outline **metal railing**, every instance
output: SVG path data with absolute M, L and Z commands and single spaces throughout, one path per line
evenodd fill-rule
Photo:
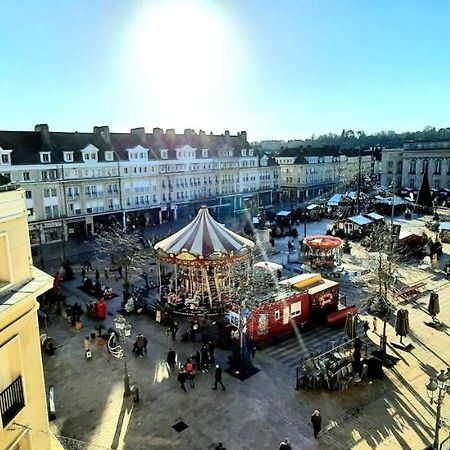
M 20 375 L 16 380 L 12 382 L 9 386 L 0 393 L 0 410 L 2 419 L 3 427 L 6 427 L 14 418 L 18 413 L 25 405 L 22 382 Z

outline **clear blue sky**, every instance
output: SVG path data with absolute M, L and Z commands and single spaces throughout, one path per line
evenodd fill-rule
M 109 125 L 112 131 L 126 131 L 137 126 L 172 128 L 181 133 L 185 127 L 217 132 L 247 130 L 249 140 L 273 138 L 284 139 L 303 138 L 332 131 L 340 133 L 343 128 L 371 132 L 383 130 L 419 130 L 428 125 L 450 127 L 450 5 L 448 1 L 398 0 L 281 0 L 175 1 L 93 0 L 1 0 L 0 8 L 0 129 L 30 130 L 37 123 L 48 123 L 52 131 L 90 131 L 94 125 Z

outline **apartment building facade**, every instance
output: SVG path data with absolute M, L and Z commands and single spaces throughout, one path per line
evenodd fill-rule
M 69 236 L 86 236 L 94 232 L 96 224 L 113 214 L 126 225 L 132 222 L 156 224 L 183 216 L 189 217 L 201 204 L 207 204 L 214 213 L 224 214 L 251 208 L 271 206 L 278 188 L 279 168 L 274 159 L 250 148 L 245 131 L 232 136 L 227 130 L 223 135 L 208 135 L 202 131 L 185 130 L 184 134 L 176 134 L 174 130 L 153 129 L 153 133 L 146 133 L 144 128 L 132 129 L 130 133 L 110 133 L 108 126 L 95 127 L 92 133 L 72 133 L 50 132 L 48 126 L 44 124 L 35 126 L 35 131 L 0 131 L 0 173 L 24 187 L 29 218 L 31 245 L 67 240 Z
M 397 192 L 405 189 L 418 192 L 425 172 L 427 172 L 431 189 L 436 192 L 448 192 L 450 185 L 450 142 L 406 142 L 402 148 L 382 149 L 381 166 L 381 173 L 380 182 L 382 187 L 387 188 L 394 186 Z
M 360 173 L 362 177 L 372 174 L 372 155 L 356 150 L 342 150 L 336 147 L 326 147 L 324 148 L 289 148 L 283 149 L 275 159 L 280 167 L 280 189 L 282 197 L 291 201 L 306 201 L 310 198 L 323 194 L 333 189 L 339 185 L 356 181 Z
M 32 265 L 27 219 L 28 213 L 26 206 L 25 191 L 15 186 L 0 186 L 0 447 L 5 449 L 24 450 L 48 450 L 54 448 L 61 448 L 49 430 L 46 395 L 43 374 L 37 312 L 39 306 L 35 298 L 52 287 L 53 278 Z

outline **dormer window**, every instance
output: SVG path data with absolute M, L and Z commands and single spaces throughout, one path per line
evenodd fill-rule
M 105 151 L 105 160 L 108 161 L 113 161 L 114 157 L 113 152 L 111 151 Z
M 244 156 L 246 156 L 246 150 L 244 149 L 241 150 L 241 155 Z
M 51 161 L 51 152 L 39 152 L 40 154 L 40 161 L 43 163 L 50 163 Z
M 63 153 L 64 161 L 67 162 L 73 162 L 74 158 L 73 160 L 73 153 L 75 153 L 71 151 L 69 152 L 65 152 Z
M 3 150 L 0 146 L 0 165 L 4 166 L 5 165 L 11 165 L 11 156 L 12 150 Z
M 168 157 L 168 151 L 167 149 L 163 149 L 162 151 L 161 149 L 161 158 L 163 159 L 167 159 Z
M 253 156 L 254 152 L 253 154 L 253 149 L 249 149 L 249 156 Z
M 208 149 L 202 149 L 202 156 L 203 158 L 207 158 L 208 156 Z
M 92 161 L 97 161 L 97 153 L 93 152 L 87 152 L 83 153 L 83 161 L 87 162 Z

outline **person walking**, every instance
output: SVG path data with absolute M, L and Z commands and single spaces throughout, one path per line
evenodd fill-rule
M 199 351 L 196 351 L 196 353 L 193 358 L 195 363 L 195 369 L 198 371 L 202 370 L 201 369 L 201 356 Z
M 375 317 L 373 317 L 373 331 L 376 335 L 377 333 L 377 318 Z
M 213 388 L 213 390 L 217 390 L 217 386 L 219 382 L 221 386 L 224 391 L 226 389 L 222 381 L 222 370 L 219 365 L 216 365 L 215 374 L 215 384 Z
M 290 441 L 288 437 L 281 442 L 279 446 L 279 450 L 292 450 L 290 443 Z
M 368 321 L 366 321 L 368 320 L 364 321 L 363 326 L 363 328 L 365 336 L 367 336 L 367 333 L 370 327 Z
M 89 336 L 87 336 L 84 341 L 85 358 L 88 359 L 89 359 L 92 357 L 91 350 L 91 345 Z
M 169 366 L 170 370 L 173 370 L 175 366 L 176 362 L 176 352 L 172 349 L 174 348 L 170 348 L 168 353 L 167 356 L 167 362 Z
M 209 354 L 207 346 L 204 344 L 203 344 L 200 350 L 201 356 L 201 367 L 203 372 L 208 372 L 209 358 Z
M 319 432 L 321 431 L 321 416 L 319 411 L 317 410 L 315 410 L 311 417 L 311 422 L 313 426 L 314 434 L 314 438 L 317 439 L 318 439 Z
M 122 279 L 122 268 L 120 265 L 117 269 L 118 274 L 120 279 Z
M 98 269 L 96 269 L 95 274 L 96 281 L 99 282 L 100 277 L 100 273 Z
M 109 279 L 109 268 L 105 267 L 104 269 L 104 273 L 105 279 Z
M 185 390 L 184 391 L 184 392 L 188 392 L 186 390 L 185 384 L 187 377 L 187 375 L 183 368 L 181 369 L 178 375 L 178 381 L 180 384 L 181 389 Z
M 208 346 L 209 358 L 210 364 L 214 365 L 215 363 L 214 350 L 215 352 L 215 344 L 211 341 L 208 342 Z
M 178 325 L 176 321 L 174 321 L 170 327 L 171 337 L 172 335 L 172 341 L 175 341 L 176 339 L 176 335 L 178 331 Z
M 81 273 L 81 274 L 82 279 L 83 283 L 86 276 L 86 271 L 84 267 L 85 266 L 82 266 Z

